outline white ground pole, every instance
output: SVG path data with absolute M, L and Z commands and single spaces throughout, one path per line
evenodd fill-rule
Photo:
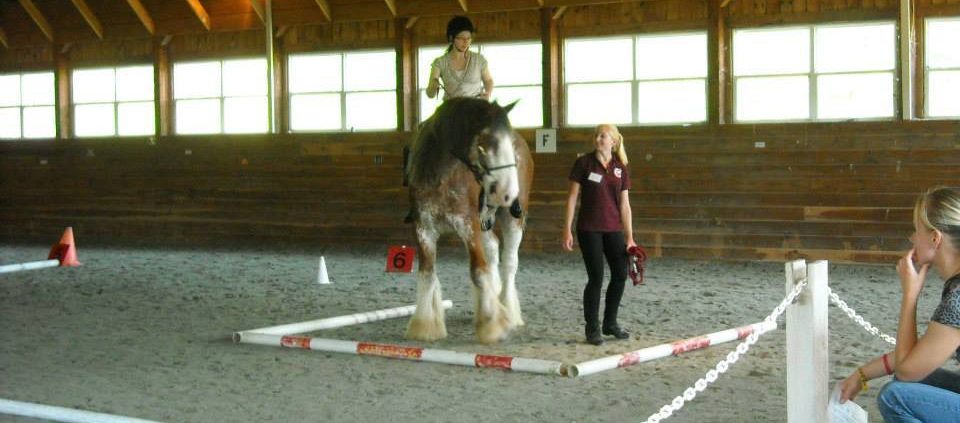
M 488 355 L 397 345 L 373 343 L 261 333 L 255 332 L 245 332 L 240 341 L 244 343 L 306 349 L 320 351 L 367 355 L 450 364 L 472 367 L 495 368 L 534 373 L 560 375 L 565 369 L 561 362 L 555 361 L 505 356 Z
M 8 414 L 60 422 L 79 423 L 160 423 L 155 421 L 107 414 L 62 407 L 52 406 L 40 404 L 0 399 L 0 414 Z
M 288 335 L 341 327 L 412 315 L 416 309 L 415 305 L 399 307 L 327 318 L 310 321 L 287 324 L 235 332 L 234 341 L 240 343 L 245 342 L 244 337 L 251 333 L 275 335 Z M 448 309 L 452 307 L 452 301 L 445 299 L 442 303 L 443 308 Z
M 47 260 L 5 265 L 0 266 L 0 274 L 20 271 L 31 270 L 53 267 L 57 267 L 60 265 L 60 261 L 56 259 Z
M 725 330 L 700 336 L 658 345 L 622 354 L 591 360 L 573 365 L 568 369 L 568 375 L 572 377 L 585 376 L 608 370 L 631 366 L 636 364 L 700 349 L 706 348 L 710 346 L 745 338 L 754 332 L 761 334 L 777 328 L 775 320 L 769 322 L 760 322 L 745 326 Z
M 788 423 L 828 422 L 827 410 L 829 395 L 828 342 L 828 262 L 821 260 L 807 265 L 803 259 L 785 263 L 786 277 L 786 290 L 789 294 L 801 280 L 806 278 L 808 282 L 806 287 L 796 299 L 795 303 L 787 308 L 786 317 L 787 337 L 786 342 Z

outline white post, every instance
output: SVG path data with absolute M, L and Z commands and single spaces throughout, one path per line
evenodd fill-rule
M 802 260 L 786 263 L 786 291 L 790 293 L 801 280 L 807 278 L 807 286 L 797 298 L 795 303 L 787 308 L 786 315 L 787 339 L 786 338 L 788 423 L 828 422 L 827 407 L 829 398 L 828 337 L 827 327 L 828 321 L 828 262 L 820 260 L 808 265 Z

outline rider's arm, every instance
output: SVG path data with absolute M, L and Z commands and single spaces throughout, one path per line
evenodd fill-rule
M 426 89 L 426 93 L 427 97 L 432 99 L 436 97 L 439 91 L 440 85 L 439 81 L 440 77 L 440 70 L 436 66 L 432 66 L 430 75 L 428 85 Z

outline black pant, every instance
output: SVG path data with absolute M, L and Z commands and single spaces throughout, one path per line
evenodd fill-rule
M 595 329 L 600 327 L 598 314 L 604 274 L 604 257 L 611 270 L 610 282 L 607 288 L 603 323 L 603 327 L 611 327 L 617 325 L 617 313 L 624 290 L 627 273 L 627 258 L 625 240 L 623 232 L 602 232 L 578 231 L 577 235 L 588 277 L 588 282 L 583 292 L 583 308 L 587 329 Z

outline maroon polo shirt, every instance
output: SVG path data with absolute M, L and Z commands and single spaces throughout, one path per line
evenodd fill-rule
M 578 183 L 581 189 L 580 207 L 576 229 L 580 231 L 615 232 L 623 230 L 620 209 L 620 192 L 631 188 L 628 168 L 614 155 L 606 169 L 597 158 L 594 151 L 577 158 L 570 172 L 569 180 Z

